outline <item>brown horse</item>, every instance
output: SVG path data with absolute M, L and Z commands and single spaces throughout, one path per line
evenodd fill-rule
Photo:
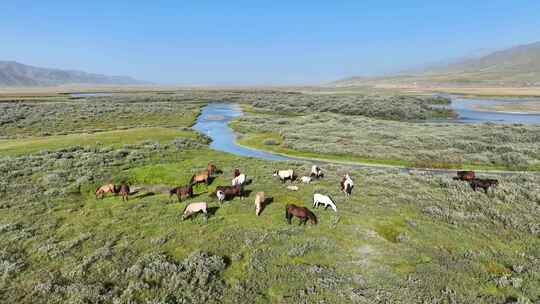
M 192 176 L 190 183 L 192 185 L 205 182 L 207 186 L 209 184 L 211 175 L 209 170 L 204 170 Z
M 217 168 L 214 164 L 213 165 L 210 161 L 207 166 L 207 170 L 210 176 L 212 176 L 215 172 L 216 174 Z
M 122 197 L 122 201 L 128 201 L 128 198 L 130 193 L 130 189 L 128 185 L 123 181 L 122 181 L 119 187 L 118 192 L 121 196 Z
M 242 185 L 237 185 L 233 186 L 218 186 L 216 189 L 216 194 L 218 190 L 222 191 L 225 196 L 226 199 L 230 199 L 235 197 L 239 197 L 242 199 L 244 198 L 243 187 Z
M 494 179 L 485 179 L 473 178 L 473 179 L 469 181 L 471 188 L 475 191 L 479 188 L 485 189 L 484 190 L 484 191 L 487 195 L 489 187 L 494 187 L 498 185 L 498 180 Z
M 454 180 L 469 181 L 475 178 L 475 172 L 473 171 L 457 171 L 457 176 L 453 178 Z
M 174 195 L 177 195 L 178 199 L 178 202 L 182 202 L 181 201 L 182 196 L 193 197 L 193 186 L 190 184 L 186 186 L 179 186 L 174 188 L 169 191 L 170 193 L 170 197 Z
M 103 199 L 105 193 L 114 193 L 116 194 L 118 192 L 115 185 L 111 183 L 100 186 L 96 189 L 95 194 L 97 199 Z
M 307 208 L 298 206 L 293 204 L 287 204 L 285 210 L 285 217 L 287 220 L 288 224 L 292 224 L 291 223 L 293 216 L 294 216 L 300 219 L 300 225 L 303 224 L 305 225 L 308 219 L 310 220 L 311 224 L 316 225 L 317 223 L 317 219 L 315 215 Z

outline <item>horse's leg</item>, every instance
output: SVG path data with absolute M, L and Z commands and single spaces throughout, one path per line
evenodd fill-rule
M 484 187 L 484 191 L 487 196 L 488 192 L 489 187 Z

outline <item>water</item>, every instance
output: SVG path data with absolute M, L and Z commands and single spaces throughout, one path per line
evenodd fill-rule
M 290 160 L 291 158 L 275 154 L 248 148 L 236 144 L 236 134 L 228 125 L 231 119 L 243 115 L 241 108 L 238 105 L 226 103 L 210 103 L 202 109 L 201 115 L 199 116 L 193 129 L 209 136 L 212 140 L 210 147 L 213 149 L 243 156 L 259 158 L 267 160 Z
M 71 93 L 70 96 L 73 97 L 106 97 L 114 95 L 111 93 L 101 92 L 89 93 L 85 93 L 81 92 L 79 93 Z
M 449 95 L 445 95 L 452 99 L 451 105 L 449 107 L 455 111 L 458 115 L 457 122 L 468 123 L 480 123 L 484 122 L 501 123 L 539 124 L 540 124 L 540 114 L 536 113 L 526 114 L 520 113 L 485 111 L 478 110 L 473 107 L 478 106 L 488 106 L 509 103 L 520 103 L 527 102 L 526 100 L 508 99 L 503 100 L 501 99 L 464 98 L 459 96 Z

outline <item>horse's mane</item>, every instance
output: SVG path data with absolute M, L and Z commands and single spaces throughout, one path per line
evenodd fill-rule
M 313 212 L 312 213 L 309 209 L 305 208 L 307 212 L 306 213 L 309 219 L 315 224 L 317 224 L 317 219 Z

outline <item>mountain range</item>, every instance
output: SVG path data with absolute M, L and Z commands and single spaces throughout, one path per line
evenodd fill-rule
M 461 85 L 467 86 L 482 85 L 509 86 L 540 86 L 540 42 L 521 45 L 479 56 L 421 68 L 395 74 L 377 77 L 352 77 L 336 81 L 332 85 L 341 86 L 380 85 Z
M 51 86 L 76 84 L 95 85 L 130 85 L 145 84 L 145 82 L 137 80 L 133 78 L 125 76 L 111 76 L 89 73 L 81 71 L 54 69 L 38 67 L 27 65 L 13 61 L 0 61 L 0 87 L 25 86 Z

